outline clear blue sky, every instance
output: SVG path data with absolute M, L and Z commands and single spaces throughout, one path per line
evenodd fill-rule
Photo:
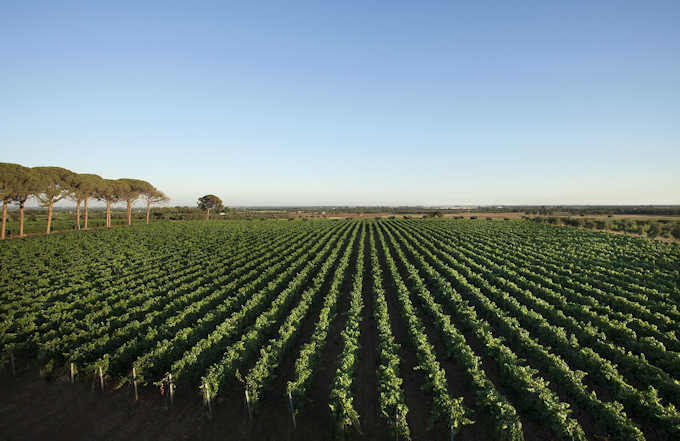
M 193 204 L 199 195 L 215 192 L 229 205 L 346 204 L 421 204 L 680 203 L 680 1 L 626 1 L 326 2 L 179 2 L 16 1 L 3 3 L 0 20 L 0 161 L 37 165 L 57 165 L 110 178 L 131 177 L 145 178 L 170 195 L 174 204 Z

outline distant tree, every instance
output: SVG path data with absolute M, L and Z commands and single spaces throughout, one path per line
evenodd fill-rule
M 106 203 L 106 217 L 105 224 L 106 228 L 111 228 L 111 204 L 116 203 L 122 200 L 124 194 L 128 191 L 126 183 L 116 180 L 103 179 L 98 188 L 95 197 L 100 200 L 104 200 Z
M 53 204 L 70 195 L 72 190 L 72 185 L 74 174 L 72 171 L 59 167 L 34 167 L 33 170 L 38 180 L 38 190 L 35 195 L 43 206 L 48 208 L 48 212 L 46 228 L 46 234 L 49 234 L 51 230 L 51 223 L 53 211 Z
M 617 226 L 620 231 L 623 231 L 624 235 L 631 231 L 632 227 L 632 223 L 631 223 L 625 219 L 621 219 L 616 222 Z
M 578 218 L 567 217 L 562 219 L 563 223 L 570 226 L 576 227 L 580 227 L 583 225 L 583 221 L 579 218 Z
M 670 232 L 672 236 L 676 239 L 680 239 L 680 223 L 676 223 L 673 227 Z
M 121 195 L 122 200 L 126 201 L 127 207 L 127 224 L 131 226 L 131 217 L 132 207 L 135 201 L 147 191 L 154 189 L 154 187 L 149 183 L 145 181 L 137 179 L 122 178 L 117 180 L 123 184 L 123 192 Z
M 26 177 L 31 170 L 18 164 L 10 163 L 0 163 L 0 197 L 2 200 L 2 218 L 0 230 L 0 239 L 5 239 L 6 228 L 7 210 L 8 204 L 16 199 L 18 190 L 20 190 Z
M 98 189 L 102 184 L 103 179 L 99 176 L 94 174 L 74 174 L 71 180 L 71 198 L 76 201 L 76 229 L 81 230 L 80 211 L 81 203 L 84 203 L 84 229 L 88 229 L 88 200 L 96 195 Z
M 649 238 L 653 238 L 657 237 L 660 231 L 658 226 L 657 224 L 652 222 L 653 223 L 650 223 L 648 228 L 647 231 L 647 235 Z
M 15 174 L 13 168 L 14 164 L 8 163 L 0 163 L 0 199 L 1 197 L 3 202 L 2 213 L 2 217 L 0 231 L 0 239 L 5 239 L 6 222 L 7 212 L 7 205 L 12 201 L 11 192 L 12 182 Z
M 34 171 L 29 168 L 24 168 L 21 173 L 13 192 L 13 201 L 19 205 L 19 237 L 24 237 L 24 218 L 25 202 L 39 190 L 40 183 Z
M 147 204 L 146 215 L 146 224 L 149 224 L 150 213 L 151 209 L 151 205 L 157 203 L 164 203 L 170 200 L 162 191 L 159 191 L 153 186 L 149 189 L 145 190 L 142 194 L 143 198 L 145 199 Z
M 211 208 L 212 209 L 219 210 L 223 207 L 222 202 L 219 197 L 214 195 L 210 194 L 202 197 L 198 199 L 198 208 L 202 210 L 206 211 L 206 220 L 210 219 L 209 218 Z

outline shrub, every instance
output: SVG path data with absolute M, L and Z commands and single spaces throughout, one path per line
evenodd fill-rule
M 659 233 L 659 229 L 657 225 L 655 223 L 651 223 L 649 226 L 649 228 L 647 230 L 647 236 L 651 238 L 655 238 Z
M 671 235 L 676 239 L 680 239 L 680 224 L 676 224 L 671 230 Z

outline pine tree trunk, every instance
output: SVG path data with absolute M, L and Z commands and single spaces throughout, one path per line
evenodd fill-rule
M 24 207 L 25 201 L 20 201 L 20 224 L 19 237 L 23 237 L 24 235 Z
M 209 220 L 210 211 L 210 207 L 209 209 L 208 207 L 206 215 L 206 220 Z
M 88 228 L 88 198 L 85 198 L 84 201 L 84 229 L 87 230 Z
M 53 208 L 53 203 L 54 202 L 50 201 L 48 207 L 48 213 L 46 229 L 46 234 L 50 234 L 51 224 Z
M 3 201 L 2 214 L 2 218 L 0 230 L 0 239 L 4 240 L 5 238 L 6 223 L 7 209 L 8 202 L 6 198 Z
M 110 225 L 110 220 L 111 208 L 110 210 L 111 205 L 111 201 L 107 199 L 106 204 L 106 220 L 105 222 L 106 228 L 110 228 L 111 224 Z
M 131 201 L 127 201 L 127 224 L 130 225 L 131 225 L 131 217 L 132 203 Z
M 149 222 L 150 216 L 151 200 L 147 201 L 146 219 L 146 223 L 148 226 Z
M 76 229 L 79 230 L 81 229 L 80 214 L 80 208 L 82 201 L 82 199 L 78 199 L 77 203 L 76 212 Z

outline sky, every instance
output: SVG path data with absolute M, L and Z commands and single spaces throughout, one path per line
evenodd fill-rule
M 198 197 L 213 192 L 228 205 L 637 204 L 680 204 L 680 1 L 526 1 L 239 2 L 223 1 L 104 2 L 44 1 L 5 2 L 0 10 L 0 160 L 29 166 L 54 165 L 107 178 L 133 177 L 147 180 L 170 196 L 172 205 L 194 205 Z

